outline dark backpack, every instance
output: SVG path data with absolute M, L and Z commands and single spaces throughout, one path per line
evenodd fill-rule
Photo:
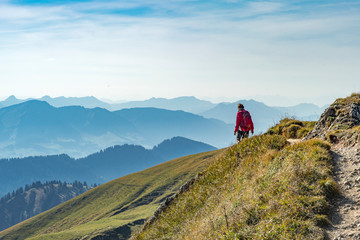
M 246 129 L 250 130 L 251 128 L 252 123 L 251 116 L 249 112 L 245 110 L 241 110 L 243 111 L 240 111 L 242 118 L 242 120 L 240 122 L 240 126 Z

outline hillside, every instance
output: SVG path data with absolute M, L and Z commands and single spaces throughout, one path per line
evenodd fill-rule
M 27 219 L 47 210 L 55 206 L 81 194 L 92 188 L 92 187 L 77 181 L 70 183 L 55 181 L 45 182 L 47 183 L 35 182 L 18 189 L 11 194 L 10 193 L 0 199 L 0 231 L 5 229 Z
M 278 135 L 262 135 L 248 139 L 230 148 L 225 155 L 204 171 L 188 190 L 178 195 L 162 212 L 146 225 L 143 231 L 138 235 L 134 236 L 134 239 L 277 239 L 321 239 L 323 232 L 320 226 L 326 222 L 327 195 L 333 194 L 335 188 L 331 175 L 331 158 L 328 145 L 318 140 L 312 140 L 287 147 L 286 138 Z
M 72 158 L 64 154 L 51 156 L 40 156 L 11 159 L 0 159 L 0 166 L 0 196 L 19 188 L 34 181 L 50 181 L 55 179 L 63 181 L 72 182 L 76 180 L 81 181 L 85 181 L 90 184 L 97 183 L 103 183 L 131 173 L 137 172 L 175 158 L 207 151 L 211 151 L 216 149 L 215 147 L 199 142 L 180 137 L 175 137 L 161 143 L 152 149 L 146 149 L 142 146 L 130 145 L 113 146 L 79 159 Z
M 333 199 L 330 206 L 330 214 L 329 218 L 332 224 L 326 229 L 326 233 L 329 239 L 360 239 L 360 211 L 359 207 L 360 201 L 360 94 L 353 94 L 346 98 L 339 98 L 325 110 L 316 124 L 313 130 L 306 138 L 308 139 L 316 137 L 326 139 L 332 143 L 332 155 L 334 158 L 334 176 L 340 187 L 342 194 Z
M 135 228 L 143 223 L 145 219 L 149 217 L 163 200 L 174 193 L 177 189 L 192 178 L 199 172 L 210 165 L 218 156 L 222 154 L 223 150 L 215 150 L 217 151 L 203 153 L 176 159 L 156 166 L 146 170 L 123 177 L 102 185 L 48 211 L 15 226 L 0 233 L 0 239 L 4 240 L 11 239 L 30 239 L 34 240 L 47 239 L 59 239 L 63 240 L 70 239 L 93 239 L 127 239 Z
M 360 211 L 357 205 L 360 201 L 359 189 L 360 185 L 359 171 L 360 157 L 359 150 L 360 130 L 360 94 L 354 94 L 347 98 L 336 100 L 322 115 L 316 124 L 287 119 L 269 130 L 267 134 L 250 138 L 230 148 L 225 155 L 203 172 L 187 190 L 179 193 L 164 207 L 160 208 L 146 223 L 141 231 L 131 239 L 300 239 L 359 239 Z M 286 137 L 302 137 L 305 132 L 309 133 L 303 141 L 296 141 L 291 145 L 286 143 Z
M 132 239 L 321 239 L 332 238 L 356 239 L 360 236 L 356 230 L 359 224 L 360 210 L 356 205 L 360 200 L 360 195 L 357 190 L 360 186 L 358 165 L 360 161 L 359 154 L 360 94 L 354 94 L 346 99 L 339 99 L 326 110 L 316 124 L 289 119 L 284 120 L 264 134 L 247 139 L 227 149 L 215 151 L 210 164 L 197 174 L 200 168 L 194 170 L 195 157 L 191 156 L 171 161 L 141 172 L 124 177 L 99 187 L 41 215 L 0 233 L 0 238 L 5 239 L 23 238 L 28 235 L 30 239 L 127 239 L 133 231 L 147 219 L 140 232 L 133 234 Z M 169 198 L 170 194 L 154 194 L 154 190 L 166 186 L 174 190 L 182 185 L 183 186 L 176 194 Z M 183 185 L 185 181 L 173 188 L 178 176 L 185 176 L 190 169 L 196 178 Z M 138 199 L 133 202 L 116 206 L 123 199 L 117 191 L 121 192 L 131 199 Z M 123 179 L 134 181 L 131 186 L 119 184 Z M 206 160 L 207 153 L 196 155 L 198 160 Z M 305 139 L 288 142 L 288 137 L 301 138 L 306 135 Z M 172 164 L 182 171 L 164 168 Z M 190 159 L 193 163 L 185 169 L 183 164 Z

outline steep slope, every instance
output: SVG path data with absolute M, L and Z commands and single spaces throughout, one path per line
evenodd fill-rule
M 214 150 L 215 148 L 209 145 L 188 139 L 178 137 L 170 140 L 166 140 L 153 149 L 146 149 L 142 146 L 130 145 L 113 146 L 92 154 L 88 156 L 77 160 L 64 154 L 51 156 L 40 156 L 12 159 L 4 159 L 0 160 L 0 196 L 19 188 L 34 181 L 50 181 L 54 179 L 64 181 L 71 182 L 76 180 L 81 181 L 85 181 L 90 184 L 97 183 L 103 183 L 131 173 L 137 172 L 175 158 L 197 153 Z
M 360 213 L 358 205 L 360 201 L 360 150 L 360 94 L 354 94 L 349 97 L 337 100 L 324 112 L 312 131 L 300 142 L 295 140 L 290 147 L 286 145 L 284 136 L 301 137 L 315 124 L 301 122 L 291 119 L 286 119 L 268 131 L 268 135 L 257 136 L 246 140 L 230 148 L 223 157 L 208 168 L 185 190 L 180 192 L 157 211 L 146 223 L 141 232 L 135 235 L 132 239 L 296 239 L 359 239 Z
M 318 137 L 326 139 L 332 143 L 332 153 L 335 165 L 334 174 L 336 180 L 341 188 L 341 195 L 337 196 L 331 203 L 330 208 L 331 212 L 330 217 L 331 224 L 326 231 L 329 239 L 360 239 L 360 211 L 359 207 L 360 201 L 360 94 L 353 94 L 346 98 L 337 99 L 321 116 L 314 129 L 306 138 L 308 139 Z
M 144 219 L 148 218 L 165 198 L 173 194 L 179 187 L 192 178 L 200 171 L 211 164 L 218 156 L 222 154 L 223 150 L 219 150 L 211 152 L 203 153 L 173 160 L 140 172 L 123 177 L 102 185 L 48 211 L 15 226 L 0 233 L 0 239 L 4 240 L 25 239 L 59 239 L 63 240 L 70 239 L 124 239 L 128 238 L 135 227 L 143 223 Z
M 78 181 L 71 183 L 56 181 L 52 181 L 47 183 L 35 182 L 30 185 L 26 185 L 25 188 L 20 188 L 11 194 L 9 194 L 0 199 L 0 231 L 5 229 L 27 219 L 47 210 L 55 206 L 81 194 L 92 188 Z
M 324 235 L 320 226 L 326 222 L 326 210 L 329 196 L 336 192 L 336 186 L 331 176 L 331 158 L 328 145 L 319 140 L 312 140 L 288 146 L 284 137 L 277 135 L 262 135 L 247 139 L 229 149 L 222 157 L 200 174 L 193 184 L 179 194 L 148 221 L 142 231 L 132 239 L 296 239 L 323 239 Z

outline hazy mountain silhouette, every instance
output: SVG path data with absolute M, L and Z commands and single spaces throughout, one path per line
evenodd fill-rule
M 25 102 L 31 100 L 36 100 L 45 101 L 51 105 L 55 107 L 74 106 L 82 106 L 86 108 L 95 108 L 97 107 L 104 108 L 111 111 L 115 110 L 119 110 L 127 108 L 144 107 L 160 108 L 170 110 L 182 110 L 187 112 L 196 113 L 202 112 L 207 110 L 217 105 L 208 101 L 197 99 L 196 97 L 190 96 L 179 97 L 170 99 L 162 98 L 151 98 L 146 100 L 140 101 L 129 101 L 121 103 L 109 103 L 98 99 L 92 96 L 84 97 L 66 97 L 62 96 L 53 98 L 49 96 L 44 96 L 41 98 L 37 98 L 19 99 L 12 95 L 0 103 L 0 107 L 5 107 Z
M 136 142 L 138 133 L 135 127 L 129 122 L 118 115 L 100 108 L 89 109 L 77 106 L 56 108 L 43 101 L 32 100 L 0 109 L 0 157 L 19 157 L 33 155 L 44 155 L 66 153 L 75 156 L 83 156 L 115 144 L 122 144 L 130 142 Z
M 49 96 L 44 96 L 41 98 L 37 98 L 19 99 L 12 95 L 0 103 L 0 107 L 6 107 L 25 102 L 32 100 L 46 101 L 46 102 L 55 107 L 74 106 L 82 106 L 86 108 L 94 108 L 99 107 L 111 110 L 112 108 L 111 104 L 107 103 L 96 98 L 92 96 L 84 97 L 66 97 L 62 96 L 53 98 Z
M 103 108 L 110 110 L 112 109 L 112 108 L 111 104 L 107 103 L 96 98 L 92 96 L 84 97 L 65 97 L 61 96 L 61 97 L 52 98 L 49 96 L 45 96 L 38 100 L 40 100 L 48 102 L 51 105 L 55 107 L 72 106 L 82 106 L 86 108 L 94 108 L 98 107 Z
M 232 140 L 231 130 L 229 126 L 219 120 L 209 119 L 181 111 L 174 111 L 151 108 L 122 110 L 113 112 L 100 108 L 89 109 L 78 106 L 72 106 L 56 108 L 46 102 L 35 100 L 29 101 L 0 109 L 0 157 L 22 157 L 38 155 L 53 155 L 65 153 L 73 157 L 82 157 L 110 146 L 126 144 L 138 144 L 150 148 L 162 141 L 177 136 L 181 136 L 210 144 L 219 147 L 228 146 Z
M 22 100 L 18 99 L 13 95 L 10 96 L 4 100 L 0 102 L 1 106 L 4 107 L 5 107 L 21 103 L 21 102 L 25 102 L 27 100 Z
M 307 103 L 303 103 L 293 106 L 286 107 L 268 106 L 260 102 L 253 100 L 242 100 L 232 103 L 227 103 L 225 102 L 217 104 L 207 101 L 201 100 L 192 96 L 179 97 L 170 99 L 162 98 L 152 98 L 141 101 L 131 101 L 120 103 L 109 103 L 100 100 L 94 97 L 60 97 L 52 98 L 48 96 L 45 96 L 38 100 L 45 101 L 56 107 L 69 106 L 75 105 L 90 108 L 99 107 L 107 109 L 111 111 L 129 108 L 158 108 L 170 110 L 181 110 L 207 117 L 215 118 L 224 121 L 224 122 L 234 124 L 234 115 L 236 115 L 236 103 L 241 102 L 248 105 L 252 112 L 261 118 L 257 120 L 258 131 L 262 132 L 265 131 L 280 119 L 276 115 L 295 117 L 302 120 L 317 120 L 320 116 L 327 106 L 319 107 L 316 105 Z M 10 96 L 9 98 L 0 103 L 0 107 L 2 107 L 17 104 L 31 99 L 20 100 L 14 96 Z M 268 115 L 261 112 L 269 113 L 269 111 L 272 112 Z M 235 108 L 230 107 L 230 105 L 235 106 Z
M 174 136 L 181 136 L 198 141 L 204 142 L 217 147 L 227 147 L 233 141 L 232 130 L 233 126 L 216 119 L 208 119 L 198 115 L 181 111 L 174 111 L 152 108 L 134 108 L 130 109 L 125 109 L 113 112 L 132 123 L 139 131 L 144 140 L 143 145 L 149 144 L 152 146 L 166 139 L 171 138 Z
M 297 105 L 288 107 L 273 107 L 280 111 L 285 115 L 289 116 L 293 116 L 297 119 L 301 120 L 316 121 L 318 120 L 321 114 L 327 107 L 327 106 L 320 107 L 314 104 L 306 103 L 302 103 Z
M 161 143 L 152 149 L 145 149 L 144 147 L 136 145 L 126 145 L 110 147 L 106 149 L 75 161 L 85 166 L 97 175 L 97 176 L 102 178 L 102 182 L 117 178 L 121 176 L 142 170 L 169 160 L 191 154 L 207 151 L 217 150 L 213 146 L 181 137 L 175 137 Z
M 167 140 L 152 149 L 146 149 L 142 146 L 128 145 L 116 146 L 110 147 L 88 156 L 77 160 L 66 155 L 43 156 L 9 159 L 4 159 L 0 160 L 0 196 L 12 191 L 20 187 L 35 181 L 50 181 L 55 179 L 70 182 L 77 180 L 80 181 L 85 181 L 90 184 L 97 183 L 103 183 L 122 176 L 151 167 L 157 164 L 170 160 L 174 158 L 196 153 L 215 150 L 216 148 L 207 144 L 180 137 L 176 137 L 170 140 Z M 173 150 L 173 154 L 169 153 Z
M 161 156 L 166 159 L 173 159 L 188 155 L 195 154 L 193 153 L 203 152 L 205 148 L 207 152 L 208 151 L 216 150 L 216 148 L 212 146 L 199 142 L 187 139 L 188 138 L 178 137 L 174 137 L 174 138 L 166 140 L 156 146 L 152 149 L 155 154 Z
M 179 97 L 170 99 L 162 98 L 152 98 L 147 100 L 141 101 L 133 101 L 117 104 L 112 104 L 112 108 L 118 110 L 126 108 L 143 108 L 147 107 L 154 108 L 158 108 L 170 110 L 182 110 L 188 112 L 197 114 L 198 113 L 203 112 L 217 105 L 206 100 L 200 100 L 195 97 L 191 96 L 185 96 L 183 97 Z

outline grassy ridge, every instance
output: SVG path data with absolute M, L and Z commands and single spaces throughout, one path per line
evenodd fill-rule
M 98 187 L 82 195 L 39 215 L 0 233 L 0 239 L 4 240 L 27 239 L 35 240 L 46 239 L 58 240 L 75 239 L 91 239 L 97 236 L 110 237 L 112 236 L 120 239 L 128 237 L 134 229 L 138 226 L 155 211 L 161 201 L 168 196 L 174 193 L 179 187 L 192 178 L 200 171 L 211 164 L 224 150 L 218 150 L 211 152 L 203 153 L 189 156 L 173 160 L 156 166 L 149 169 L 120 178 Z
M 329 145 L 319 140 L 312 140 L 288 146 L 285 137 L 278 135 L 263 135 L 247 139 L 229 149 L 218 161 L 202 172 L 189 191 L 180 194 L 162 214 L 157 220 L 147 226 L 145 230 L 135 235 L 132 239 L 323 239 L 322 224 L 326 224 L 327 196 L 336 193 L 337 187 L 331 175 L 332 170 L 331 157 L 329 153 Z

